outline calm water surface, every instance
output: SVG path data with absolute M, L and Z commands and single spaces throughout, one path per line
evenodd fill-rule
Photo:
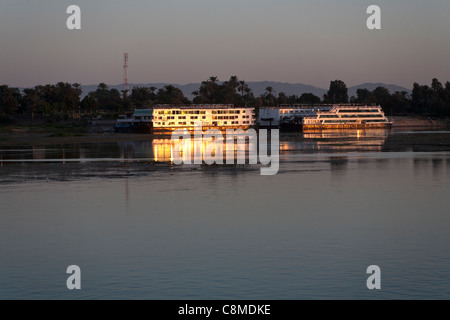
M 0 299 L 450 299 L 450 131 L 387 131 L 383 130 L 351 133 L 291 134 L 282 135 L 280 144 L 281 160 L 279 173 L 274 176 L 260 176 L 258 166 L 170 166 L 170 141 L 158 139 L 144 141 L 7 148 L 0 148 Z M 68 265 L 79 265 L 82 273 L 82 291 L 69 291 L 66 287 Z M 380 265 L 382 290 L 372 292 L 366 288 L 367 266 Z

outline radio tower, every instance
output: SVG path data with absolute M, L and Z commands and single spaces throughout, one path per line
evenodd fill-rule
M 124 67 L 123 65 L 124 71 L 124 75 L 123 79 L 124 85 L 124 91 L 125 89 L 124 96 L 126 97 L 129 91 L 128 74 L 128 53 L 124 53 Z

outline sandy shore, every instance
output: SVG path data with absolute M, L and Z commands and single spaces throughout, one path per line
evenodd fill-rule
M 450 126 L 450 120 L 434 119 L 421 117 L 405 116 L 394 116 L 388 117 L 393 123 L 393 127 L 396 128 L 427 127 L 431 128 L 442 127 L 446 127 Z

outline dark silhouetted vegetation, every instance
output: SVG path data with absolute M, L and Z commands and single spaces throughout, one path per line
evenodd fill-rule
M 436 78 L 432 80 L 431 86 L 421 85 L 414 83 L 411 96 L 406 91 L 390 93 L 385 87 L 378 87 L 372 91 L 365 89 L 357 89 L 357 97 L 352 97 L 350 102 L 354 103 L 373 104 L 381 105 L 388 115 L 419 115 L 431 117 L 442 118 L 450 117 L 450 82 L 446 83 L 445 88 Z
M 330 86 L 328 92 L 324 95 L 323 100 L 324 103 L 336 104 L 339 103 L 348 103 L 349 98 L 348 95 L 348 90 L 346 85 L 343 81 L 339 80 L 334 80 L 336 81 L 331 81 Z
M 276 92 L 273 87 L 268 86 L 261 95 L 256 97 L 245 81 L 239 79 L 235 76 L 221 83 L 217 77 L 213 76 L 202 82 L 198 90 L 191 93 L 194 97 L 191 102 L 180 89 L 172 85 L 167 85 L 159 89 L 155 87 L 135 87 L 129 92 L 120 92 L 116 89 L 111 89 L 104 83 L 100 83 L 95 91 L 88 93 L 84 98 L 80 99 L 82 92 L 80 84 L 72 84 L 60 82 L 55 85 L 40 85 L 22 90 L 4 85 L 0 86 L 0 124 L 7 124 L 20 117 L 37 118 L 52 120 L 85 117 L 101 114 L 112 115 L 137 108 L 150 108 L 154 105 L 163 104 L 175 105 L 196 104 L 229 104 L 259 108 L 265 106 L 269 107 L 288 104 L 352 103 L 381 105 L 387 115 L 420 115 L 430 117 L 443 118 L 450 117 L 450 82 L 446 82 L 445 86 L 437 79 L 432 79 L 430 85 L 413 84 L 412 93 L 401 91 L 392 92 L 381 86 L 371 91 L 367 89 L 358 89 L 355 96 L 349 98 L 346 84 L 341 80 L 331 81 L 329 89 L 322 99 L 311 93 L 303 93 L 299 95 L 288 95 L 284 92 Z

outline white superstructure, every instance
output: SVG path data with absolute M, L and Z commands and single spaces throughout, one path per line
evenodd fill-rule
M 318 111 L 327 111 L 331 109 L 333 105 L 311 104 L 296 104 L 292 105 L 282 105 L 275 107 L 260 107 L 259 112 L 258 123 L 260 127 L 276 127 L 284 125 L 290 125 L 301 124 L 303 118 L 316 115 Z
M 381 107 L 382 106 L 353 105 L 349 104 L 345 104 L 341 105 L 335 105 L 328 111 L 319 111 L 314 117 L 305 117 L 303 120 L 303 129 L 336 129 L 359 128 L 378 128 L 391 126 L 392 124 L 385 115 Z
M 133 115 L 120 115 L 115 124 L 115 132 L 146 132 L 150 131 L 152 127 L 153 113 L 153 109 L 135 109 Z
M 216 128 L 220 130 L 233 129 L 241 128 L 242 129 L 247 129 L 255 124 L 255 115 L 254 108 L 238 107 L 231 105 L 193 105 L 191 106 L 155 106 L 153 109 L 153 127 L 154 131 L 172 131 L 178 129 L 184 129 L 193 130 L 198 123 L 201 122 L 203 129 Z

